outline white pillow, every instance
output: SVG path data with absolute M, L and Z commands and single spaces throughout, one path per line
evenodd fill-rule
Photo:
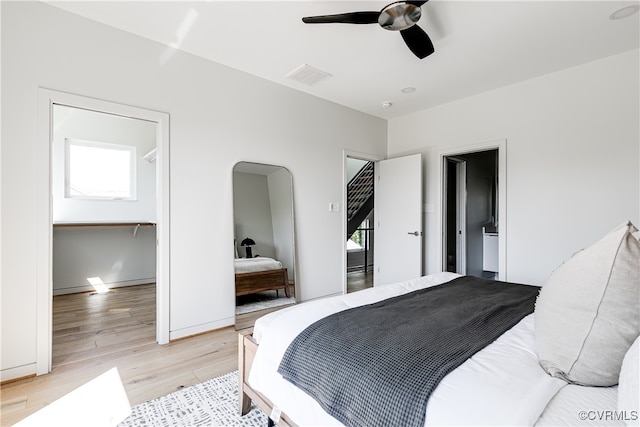
M 627 426 L 640 426 L 640 338 L 638 336 L 624 357 L 620 374 L 618 392 L 618 404 L 617 409 L 626 422 Z
M 535 314 L 535 334 L 541 366 L 551 375 L 577 384 L 597 386 L 609 386 L 617 384 L 623 359 L 631 344 L 640 333 L 640 242 L 631 234 L 638 230 L 629 222 L 618 227 L 591 246 L 577 253 L 553 272 L 542 289 L 536 303 Z

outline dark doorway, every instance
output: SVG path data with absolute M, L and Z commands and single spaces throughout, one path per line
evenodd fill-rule
M 498 149 L 444 157 L 445 167 L 444 201 L 445 205 L 444 267 L 446 271 L 482 277 L 495 278 L 498 274 L 498 221 Z

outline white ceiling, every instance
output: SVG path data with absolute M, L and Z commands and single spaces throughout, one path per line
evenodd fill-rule
M 312 25 L 301 23 L 304 16 L 382 9 L 388 1 L 215 1 L 177 1 L 91 1 L 47 2 L 58 7 L 128 32 L 133 33 L 298 90 L 383 118 L 391 118 L 438 105 L 639 47 L 640 13 L 619 21 L 608 19 L 611 13 L 625 6 L 638 5 L 640 1 L 550 1 L 487 1 L 431 0 L 422 7 L 423 14 L 419 24 L 432 38 L 436 52 L 420 61 L 408 50 L 399 34 L 385 30 L 377 25 L 321 24 Z M 284 77 L 303 63 L 333 75 L 312 87 Z M 404 87 L 416 87 L 415 92 L 407 94 L 400 92 Z M 393 107 L 381 108 L 382 101 L 391 101 Z M 167 52 L 162 61 L 171 61 L 171 51 Z

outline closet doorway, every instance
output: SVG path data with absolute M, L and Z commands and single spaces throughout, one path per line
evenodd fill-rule
M 41 187 L 51 189 L 42 195 L 48 202 L 40 214 L 44 247 L 38 258 L 43 274 L 38 282 L 38 305 L 44 315 L 38 320 L 37 373 L 42 374 L 52 370 L 54 353 L 57 365 L 102 355 L 90 352 L 101 345 L 104 354 L 117 350 L 124 340 L 125 346 L 147 341 L 163 344 L 169 341 L 168 269 L 169 263 L 168 190 L 168 115 L 138 108 L 44 89 L 40 89 L 40 112 L 39 139 L 43 146 Z M 82 295 L 85 299 L 80 308 L 72 302 L 65 306 L 54 323 L 52 302 L 54 295 Z M 89 339 L 69 351 L 66 343 L 84 337 Z M 94 312 L 102 317 L 91 317 Z
M 155 173 L 156 123 L 58 104 L 53 105 L 52 161 L 53 225 L 52 251 L 53 273 L 53 326 L 52 367 L 156 342 L 155 284 L 156 280 L 156 194 Z

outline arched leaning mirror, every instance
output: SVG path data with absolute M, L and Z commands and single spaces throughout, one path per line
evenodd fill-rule
M 252 326 L 256 318 L 270 311 L 295 303 L 295 250 L 292 175 L 285 167 L 246 162 L 239 162 L 233 168 L 234 243 L 234 257 L 236 300 L 236 327 L 240 329 Z

